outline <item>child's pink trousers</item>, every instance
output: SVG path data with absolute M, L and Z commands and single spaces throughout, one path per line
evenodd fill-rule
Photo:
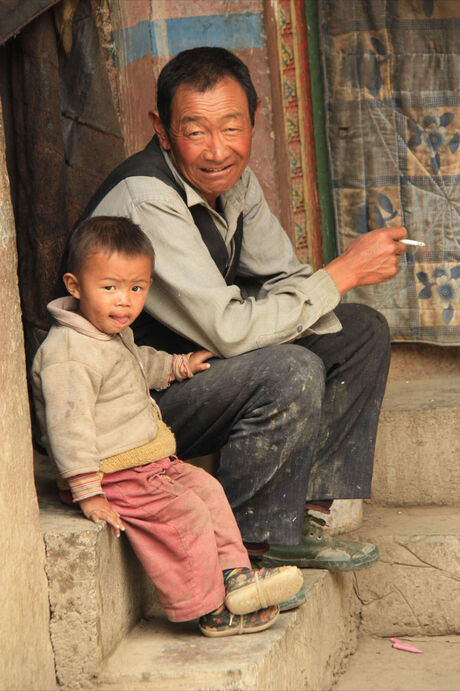
M 202 469 L 171 456 L 149 464 L 104 475 L 102 481 L 102 487 L 108 501 L 124 522 L 128 539 L 154 585 L 167 615 L 171 621 L 184 621 L 196 618 L 217 608 L 224 601 L 225 593 L 222 571 L 227 568 L 250 567 L 250 561 L 233 514 L 222 487 L 216 479 Z

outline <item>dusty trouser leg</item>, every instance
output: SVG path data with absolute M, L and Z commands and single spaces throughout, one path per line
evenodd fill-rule
M 323 403 L 321 425 L 306 497 L 315 500 L 365 498 L 370 496 L 375 442 L 380 409 L 386 382 L 390 358 L 390 343 L 387 324 L 382 315 L 365 305 L 345 304 L 337 308 L 336 313 L 344 327 L 341 332 L 323 336 L 311 336 L 298 341 L 321 358 L 326 369 L 326 392 Z
M 312 500 L 326 500 L 332 498 L 353 498 L 369 496 L 370 490 L 377 422 L 388 369 L 390 349 L 387 325 L 383 317 L 371 309 L 361 305 L 344 305 L 336 309 L 344 330 L 337 334 L 305 339 L 300 341 L 322 358 L 326 369 L 326 393 L 324 398 L 321 423 L 307 495 Z M 269 550 L 262 558 L 266 565 L 295 564 L 303 568 L 324 568 L 336 571 L 358 570 L 373 565 L 379 558 L 377 545 L 335 539 L 322 529 L 324 522 L 306 513 L 302 541 L 292 548 L 282 544 L 272 544 Z
M 224 360 L 211 360 L 211 369 L 179 384 L 174 384 L 164 392 L 153 392 L 167 424 L 171 426 L 177 438 L 179 456 L 188 458 L 209 453 L 223 447 L 218 473 L 237 520 L 243 539 L 247 542 L 275 542 L 294 545 L 299 542 L 302 532 L 305 498 L 311 463 L 319 428 L 324 387 L 324 366 L 317 356 L 300 346 L 288 344 L 268 347 Z

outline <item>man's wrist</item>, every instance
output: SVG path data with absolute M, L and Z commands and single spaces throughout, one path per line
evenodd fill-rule
M 342 296 L 357 285 L 352 273 L 350 273 L 346 264 L 341 257 L 338 257 L 334 259 L 327 265 L 324 268 L 336 285 L 338 290 Z

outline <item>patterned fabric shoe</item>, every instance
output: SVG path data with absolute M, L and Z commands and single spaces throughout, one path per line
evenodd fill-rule
M 295 566 L 284 566 L 272 568 L 262 568 L 258 570 L 248 570 L 227 578 L 225 585 L 226 589 L 225 606 L 234 614 L 245 614 L 284 602 L 294 596 L 303 584 L 303 578 L 299 569 Z
M 325 521 L 310 515 L 305 514 L 304 530 L 301 542 L 297 545 L 290 546 L 284 545 L 271 545 L 269 551 L 260 558 L 260 563 L 268 566 L 288 564 L 293 564 L 303 568 L 310 568 L 327 569 L 333 571 L 346 571 L 357 570 L 371 566 L 380 559 L 377 546 L 373 544 L 338 540 L 327 534 L 323 529 Z
M 209 637 L 220 637 L 243 634 L 254 633 L 264 630 L 270 627 L 274 624 L 280 613 L 279 607 L 276 605 L 271 607 L 265 608 L 249 614 L 241 615 L 236 615 L 225 609 L 222 613 L 216 614 L 211 613 L 203 616 L 199 619 L 199 627 L 202 633 Z

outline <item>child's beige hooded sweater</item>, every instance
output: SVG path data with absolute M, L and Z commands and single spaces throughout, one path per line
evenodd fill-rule
M 126 328 L 121 334 L 109 335 L 101 332 L 77 312 L 78 302 L 71 296 L 52 301 L 47 307 L 55 321 L 47 337 L 38 350 L 32 368 L 32 383 L 37 415 L 42 433 L 41 443 L 47 448 L 63 478 L 99 471 L 108 472 L 153 461 L 175 453 L 175 441 L 172 433 L 161 420 L 161 415 L 157 405 L 150 396 L 149 388 L 160 390 L 168 387 L 173 355 L 146 346 L 141 348 L 135 345 L 131 328 Z M 133 454 L 125 453 L 135 450 Z

